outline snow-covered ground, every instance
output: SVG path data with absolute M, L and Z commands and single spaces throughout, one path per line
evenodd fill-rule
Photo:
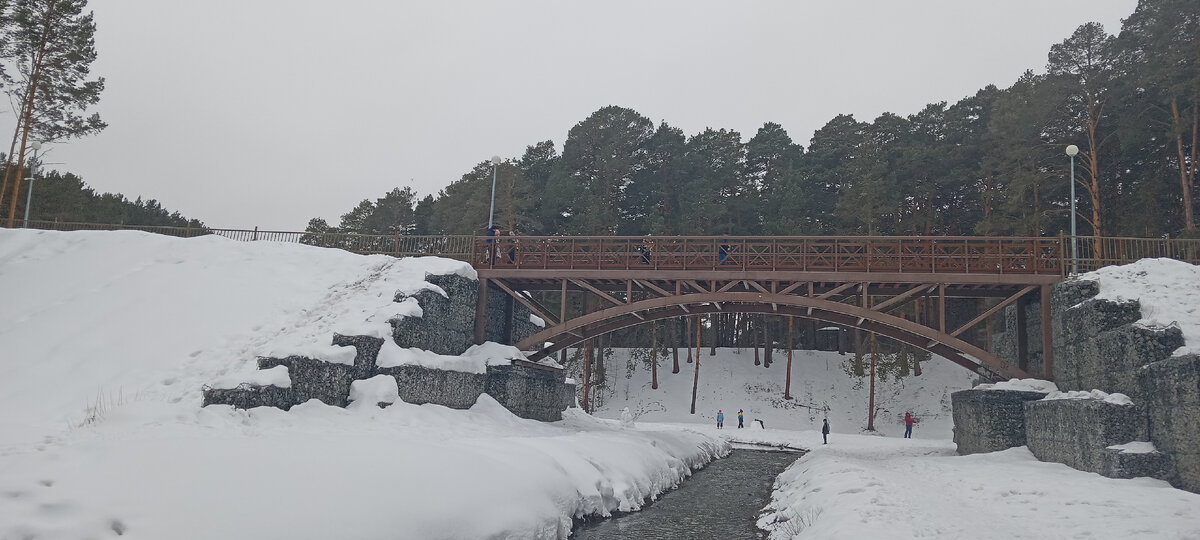
M 560 538 L 569 533 L 572 517 L 636 509 L 730 448 L 717 438 L 675 430 L 632 431 L 579 413 L 553 425 L 517 418 L 486 396 L 469 412 L 399 403 L 381 411 L 372 404 L 386 399 L 387 385 L 364 383 L 357 389 L 368 406 L 342 409 L 311 402 L 286 412 L 265 408 L 242 412 L 222 405 L 200 409 L 202 385 L 224 378 L 243 378 L 253 372 L 255 355 L 273 351 L 326 350 L 333 331 L 371 331 L 403 305 L 391 302 L 394 293 L 433 287 L 422 280 L 426 271 L 474 273 L 464 263 L 432 258 L 398 260 L 288 244 L 235 242 L 216 237 L 178 239 L 135 232 L 48 232 L 0 230 L 0 487 L 0 540 L 136 537 L 144 539 L 279 538 Z M 443 362 L 457 369 L 478 370 L 484 362 L 507 360 L 479 354 L 458 358 L 399 351 L 390 361 Z
M 783 356 L 769 370 L 753 367 L 752 353 L 723 350 L 701 357 L 701 387 L 696 416 L 688 414 L 692 365 L 675 375 L 660 369 L 662 388 L 651 393 L 645 371 L 610 370 L 618 385 L 597 418 L 570 411 L 563 422 L 547 424 L 516 418 L 485 396 L 470 411 L 398 403 L 384 410 L 369 404 L 340 409 L 313 402 L 289 410 L 199 407 L 201 386 L 221 379 L 249 377 L 257 354 L 302 350 L 339 357 L 327 344 L 332 332 L 381 332 L 388 316 L 417 313 L 414 306 L 390 302 L 391 294 L 428 288 L 425 271 L 472 273 L 463 263 L 431 258 L 401 260 L 270 242 L 239 243 L 213 237 L 184 240 L 131 232 L 0 232 L 0 540 L 102 538 L 466 538 L 558 538 L 567 534 L 572 517 L 638 508 L 735 443 L 754 442 L 814 448 L 779 479 L 771 508 L 760 521 L 777 538 L 1200 538 L 1200 497 L 1151 480 L 1112 480 L 1035 460 L 1023 449 L 979 456 L 955 457 L 949 438 L 948 393 L 970 385 L 971 374 L 941 360 L 927 362 L 922 377 L 879 385 L 879 435 L 857 435 L 865 423 L 866 389 L 844 375 L 838 354 L 798 352 L 793 367 L 793 401 L 782 401 Z M 441 357 L 414 350 L 393 350 L 388 362 L 417 362 L 471 370 L 506 360 L 507 348 L 493 346 L 464 357 Z M 356 384 L 358 403 L 373 404 L 395 394 L 382 379 Z M 912 440 L 898 438 L 905 409 L 923 419 Z M 830 446 L 820 445 L 816 428 L 827 407 L 834 430 Z M 626 406 L 648 410 L 631 429 L 615 421 Z M 717 409 L 726 413 L 726 430 L 710 425 Z M 747 429 L 736 430 L 736 409 L 745 409 Z

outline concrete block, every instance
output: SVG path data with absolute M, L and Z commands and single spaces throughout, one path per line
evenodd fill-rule
M 1097 399 L 1056 399 L 1031 401 L 1024 404 L 1028 447 L 1039 460 L 1062 463 L 1077 469 L 1099 473 L 1106 469 L 1105 450 L 1108 446 L 1147 440 L 1147 431 L 1144 419 L 1137 407 L 1112 403 Z
M 1026 445 L 1025 403 L 1045 397 L 1046 393 L 1019 391 L 993 390 L 964 390 L 951 394 L 954 423 L 954 439 L 959 454 L 968 454 L 990 452 Z

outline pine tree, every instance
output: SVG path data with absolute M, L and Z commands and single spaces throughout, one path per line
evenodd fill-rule
M 8 160 L 0 193 L 0 201 L 6 192 L 10 193 L 8 214 L 9 226 L 13 225 L 22 182 L 27 146 L 32 140 L 47 143 L 95 133 L 107 127 L 97 114 L 85 115 L 88 107 L 97 104 L 104 86 L 104 78 L 89 79 L 91 63 L 97 58 L 94 43 L 95 26 L 92 13 L 84 13 L 87 0 L 14 0 L 0 35 L 0 59 L 8 67 L 2 73 L 10 98 L 17 106 L 16 124 L 8 155 L 17 158 Z

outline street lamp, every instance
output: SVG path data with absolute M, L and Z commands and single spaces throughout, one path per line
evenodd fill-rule
M 493 225 L 493 223 L 496 182 L 496 172 L 498 165 L 501 161 L 500 156 L 494 156 L 490 159 L 493 166 L 493 178 L 491 194 L 491 202 L 489 212 L 489 218 L 488 229 L 490 230 Z
M 30 176 L 28 179 L 30 184 L 27 196 L 27 200 L 24 215 L 23 228 L 28 228 L 29 217 L 34 180 L 37 163 L 37 154 L 41 147 L 41 143 L 39 141 L 35 141 L 30 144 L 33 150 L 33 157 L 30 162 Z
M 1079 151 L 1078 147 L 1072 144 L 1066 147 L 1065 152 L 1071 159 L 1070 171 L 1071 171 L 1070 189 L 1071 207 L 1071 239 L 1072 261 L 1072 274 L 1078 274 L 1078 268 L 1077 240 L 1076 233 L 1076 204 L 1074 164 L 1075 158 Z

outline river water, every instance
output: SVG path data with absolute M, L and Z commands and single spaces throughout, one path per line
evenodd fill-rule
M 802 453 L 744 450 L 734 450 L 730 456 L 716 461 L 696 472 L 677 489 L 664 495 L 657 501 L 640 511 L 577 527 L 571 539 L 585 540 L 634 539 L 728 539 L 733 540 L 766 538 L 767 534 L 755 526 L 759 511 L 768 504 L 774 479 Z

